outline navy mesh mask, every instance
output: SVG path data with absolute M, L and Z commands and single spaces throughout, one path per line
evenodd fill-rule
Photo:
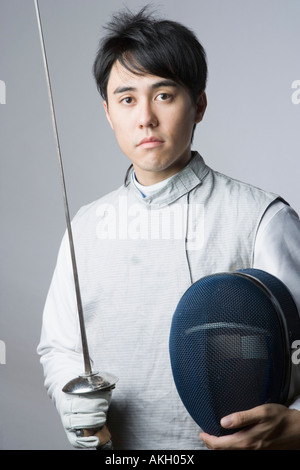
M 277 278 L 264 271 L 253 269 L 247 269 L 229 273 L 220 273 L 207 276 L 194 283 L 181 298 L 172 319 L 169 345 L 171 365 L 175 384 L 182 402 L 194 420 L 204 431 L 217 436 L 229 434 L 237 430 L 226 430 L 220 426 L 220 418 L 234 412 L 246 410 L 265 403 L 286 403 L 288 394 L 291 370 L 291 345 L 294 340 L 300 338 L 300 321 L 295 303 L 287 287 Z

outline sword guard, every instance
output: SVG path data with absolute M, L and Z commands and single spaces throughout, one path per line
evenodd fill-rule
M 118 379 L 117 377 L 111 374 L 103 372 L 101 375 L 96 372 L 91 374 L 79 376 L 75 378 L 70 381 L 63 387 L 62 391 L 66 393 L 75 394 L 82 394 L 91 393 L 97 391 L 108 391 L 114 389 Z

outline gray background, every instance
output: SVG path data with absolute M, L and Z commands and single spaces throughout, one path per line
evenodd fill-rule
M 43 306 L 55 264 L 58 248 L 65 226 L 57 159 L 33 0 L 0 0 L 0 79 L 6 82 L 6 104 L 0 104 L 0 137 L 1 297 L 0 339 L 6 343 L 6 364 L 0 364 L 0 449 L 70 449 L 58 415 L 44 389 L 42 371 L 36 351 L 40 333 Z M 204 121 L 197 129 L 194 145 L 210 166 L 234 177 L 280 194 L 299 212 L 300 208 L 299 179 L 300 172 L 299 149 L 300 106 L 292 103 L 292 81 L 300 79 L 299 45 L 300 0 L 212 0 L 158 1 L 152 2 L 163 16 L 182 22 L 194 30 L 206 49 L 209 62 L 208 107 Z M 126 5 L 134 9 L 144 5 L 144 1 L 128 0 L 40 0 L 40 4 L 66 175 L 71 215 L 81 206 L 118 187 L 130 162 L 120 151 L 104 115 L 102 104 L 93 80 L 91 69 L 103 25 L 112 13 Z

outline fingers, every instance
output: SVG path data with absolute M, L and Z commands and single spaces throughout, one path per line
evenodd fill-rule
M 81 437 L 76 442 L 80 441 L 81 446 L 93 447 L 99 450 L 112 450 L 113 448 L 112 446 L 111 435 L 107 427 L 103 426 L 100 430 L 99 428 L 77 430 L 75 434 Z
M 67 396 L 70 402 L 70 411 L 73 413 L 79 413 L 83 414 L 88 413 L 92 413 L 96 412 L 100 409 L 105 412 L 107 411 L 110 403 L 111 396 L 111 392 L 101 392 L 97 394 L 75 395 Z
M 111 396 L 111 393 L 101 392 L 97 393 L 82 395 L 77 395 L 63 394 L 60 404 L 60 409 L 61 419 L 69 440 L 74 447 L 84 448 L 101 447 L 110 441 L 110 435 L 105 425 L 107 413 Z
M 278 412 L 277 408 L 279 407 L 285 409 L 282 405 L 266 404 L 265 405 L 261 405 L 248 410 L 237 412 L 227 416 L 221 419 L 221 426 L 227 429 L 243 428 L 249 426 L 253 425 L 271 418 L 273 414 Z
M 220 423 L 223 428 L 228 429 L 232 429 L 244 427 L 253 424 L 257 422 L 258 418 L 257 414 L 254 407 L 254 409 L 234 413 L 223 418 L 222 418 Z
M 259 448 L 260 442 L 257 443 L 257 441 L 254 436 L 249 435 L 247 431 L 237 431 L 237 432 L 230 435 L 223 436 L 219 437 L 207 434 L 208 433 L 201 433 L 199 437 L 201 438 L 207 447 L 212 450 L 254 450 Z
M 99 440 L 101 445 L 103 445 L 107 443 L 107 442 L 111 440 L 111 435 L 107 427 L 105 426 L 103 426 L 100 430 L 94 429 L 84 429 L 83 432 L 83 437 L 87 437 L 92 436 L 98 437 Z
M 216 450 L 225 449 L 230 449 L 235 448 L 236 444 L 236 436 L 229 435 L 219 437 L 211 435 L 207 433 L 202 432 L 199 436 L 203 441 L 208 448 Z M 230 429 L 241 428 L 245 426 L 253 419 L 253 415 L 248 412 L 253 410 L 248 410 L 246 411 L 238 412 L 227 416 L 221 419 L 220 423 L 223 428 Z
M 227 448 L 231 448 L 230 444 L 230 440 L 226 442 L 226 438 L 229 436 L 225 436 L 219 437 L 207 434 L 202 432 L 199 436 L 203 441 L 208 449 L 217 450 L 223 450 Z
M 264 404 L 249 410 L 237 412 L 222 418 L 221 423 L 222 427 L 233 430 L 231 434 L 219 437 L 210 435 L 207 433 L 202 432 L 199 437 L 201 438 L 209 449 L 219 450 L 220 449 L 245 449 L 249 450 L 261 448 L 270 448 L 276 436 L 282 432 L 281 420 L 280 416 L 287 414 L 287 408 L 282 405 L 270 404 Z M 234 431 L 237 427 L 240 430 Z
M 69 430 L 80 429 L 98 429 L 104 425 L 106 421 L 106 417 L 109 405 L 110 395 L 102 393 L 101 394 L 73 395 L 64 394 L 61 404 L 60 410 L 62 422 L 65 429 Z
M 234 434 L 227 435 L 218 437 L 207 433 L 200 433 L 200 437 L 208 448 L 214 450 L 238 449 L 245 445 L 243 442 L 241 432 L 234 433 L 234 428 L 243 428 L 250 424 L 254 419 L 254 415 L 247 410 L 247 411 L 240 412 L 234 413 L 225 417 L 221 419 L 221 426 L 227 429 L 232 429 Z
M 95 428 L 81 429 L 77 429 L 72 431 L 68 431 L 67 434 L 71 443 L 74 447 L 83 448 L 94 448 L 107 450 L 112 449 L 111 436 L 110 432 L 106 426 L 99 428 L 99 426 Z

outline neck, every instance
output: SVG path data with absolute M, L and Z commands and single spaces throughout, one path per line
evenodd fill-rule
M 144 186 L 150 186 L 158 183 L 171 177 L 179 172 L 188 164 L 191 159 L 192 155 L 190 151 L 188 155 L 183 161 L 179 162 L 164 170 L 156 171 L 149 171 L 142 169 L 133 163 L 136 178 L 139 183 Z

